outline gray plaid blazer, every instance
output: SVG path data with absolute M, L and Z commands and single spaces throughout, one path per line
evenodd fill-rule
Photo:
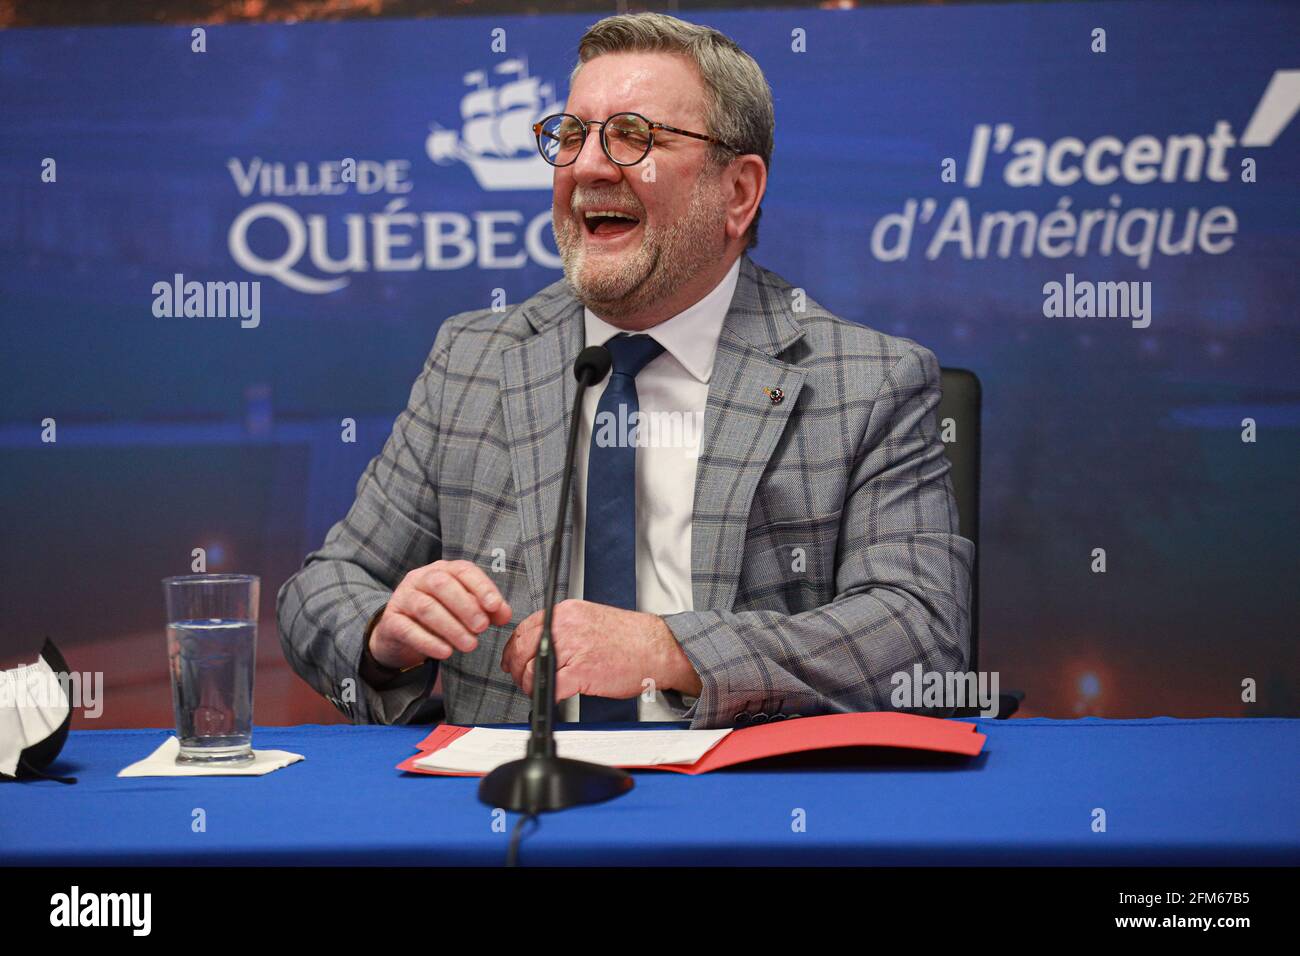
M 744 255 L 737 287 L 722 329 L 709 390 L 695 487 L 691 538 L 693 610 L 664 617 L 700 676 L 703 692 L 684 714 L 694 728 L 728 727 L 758 718 L 890 709 L 891 676 L 919 664 L 927 671 L 964 671 L 968 655 L 970 579 L 974 545 L 958 534 L 957 509 L 934 411 L 940 397 L 940 371 L 933 353 L 913 342 L 840 319 Z M 531 702 L 498 667 L 502 650 L 516 623 L 541 606 L 574 393 L 573 363 L 584 344 L 583 308 L 561 279 L 508 311 L 476 310 L 447 318 L 381 453 L 366 466 L 349 512 L 277 593 L 281 645 L 297 673 L 357 723 L 415 723 L 442 717 L 459 724 L 527 721 Z M 441 662 L 444 699 L 433 697 L 433 661 L 379 692 L 358 675 L 364 632 L 406 572 L 440 558 L 469 560 L 491 574 L 516 616 L 510 625 L 489 628 L 475 651 Z M 558 597 L 566 596 L 572 524 L 565 526 Z

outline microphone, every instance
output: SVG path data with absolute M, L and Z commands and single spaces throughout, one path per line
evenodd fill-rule
M 578 383 L 573 406 L 557 517 L 545 591 L 543 624 L 535 661 L 533 699 L 527 756 L 500 766 L 483 778 L 478 791 L 479 799 L 490 806 L 532 814 L 608 800 L 628 792 L 635 785 L 631 776 L 620 768 L 556 757 L 554 733 L 554 690 L 556 666 L 553 648 L 552 627 L 559 567 L 562 559 L 562 538 L 571 492 L 571 483 L 583 398 L 587 388 L 603 380 L 612 366 L 612 355 L 604 346 L 585 347 L 575 361 L 574 373 Z
M 575 363 L 574 373 L 580 385 L 579 398 L 582 390 L 603 380 L 612 367 L 612 355 L 605 346 L 587 346 L 579 355 Z M 571 440 L 570 445 L 571 449 L 575 446 L 576 442 Z M 579 402 L 575 408 L 580 406 Z

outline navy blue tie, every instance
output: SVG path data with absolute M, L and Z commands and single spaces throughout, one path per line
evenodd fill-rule
M 636 610 L 636 450 L 629 422 L 640 406 L 634 377 L 665 348 L 649 336 L 619 334 L 605 343 L 613 359 L 613 368 L 597 407 L 588 460 L 584 557 L 583 600 L 631 610 Z M 612 722 L 637 721 L 637 696 L 624 700 L 580 695 L 579 716 L 580 722 Z

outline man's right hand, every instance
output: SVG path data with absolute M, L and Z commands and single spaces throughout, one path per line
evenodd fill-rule
M 429 658 L 445 661 L 454 651 L 471 652 L 478 646 L 477 636 L 491 624 L 504 625 L 511 621 L 511 609 L 489 577 L 471 562 L 462 560 L 447 561 L 439 560 L 408 573 L 393 593 L 382 616 L 371 632 L 369 640 L 370 655 L 380 664 L 393 669 L 409 668 Z

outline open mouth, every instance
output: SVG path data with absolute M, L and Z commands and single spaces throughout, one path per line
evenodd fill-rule
M 629 213 L 615 210 L 587 210 L 582 215 L 583 223 L 588 234 L 601 238 L 613 238 L 631 232 L 639 225 L 640 220 Z

